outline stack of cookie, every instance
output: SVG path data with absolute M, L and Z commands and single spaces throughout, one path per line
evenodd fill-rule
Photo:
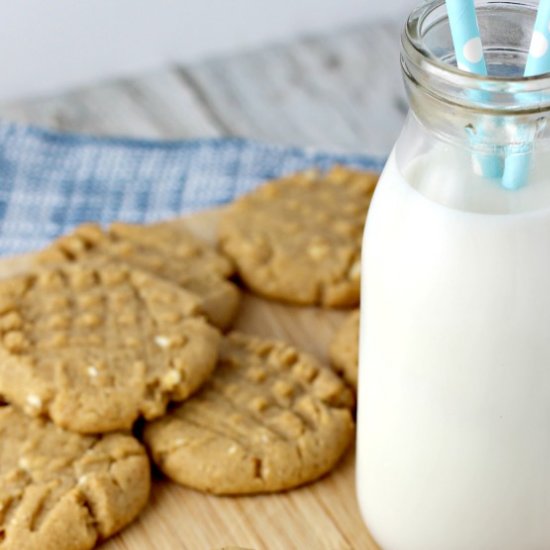
M 189 487 L 218 494 L 260 493 L 289 489 L 320 477 L 336 465 L 353 437 L 353 394 L 336 373 L 289 345 L 234 332 L 224 335 L 236 317 L 241 293 L 231 280 L 236 267 L 242 283 L 268 298 L 333 307 L 357 305 L 359 294 L 359 248 L 361 231 L 375 181 L 372 176 L 338 168 L 323 176 L 312 172 L 268 184 L 234 204 L 221 225 L 219 254 L 173 223 L 146 226 L 115 224 L 105 230 L 94 224 L 81 226 L 40 253 L 33 271 L 0 283 L 0 549 L 90 548 L 131 521 L 146 504 L 150 486 L 150 468 L 146 452 L 131 432 L 140 417 L 146 422 L 139 434 L 156 464 L 170 478 Z
M 90 548 L 134 519 L 147 502 L 150 485 L 150 464 L 143 446 L 129 434 L 138 417 L 153 420 L 165 414 L 168 404 L 187 399 L 205 383 L 217 364 L 221 337 L 218 327 L 228 327 L 237 312 L 240 291 L 227 280 L 233 269 L 230 261 L 196 241 L 191 234 L 164 224 L 147 228 L 117 225 L 105 231 L 94 225 L 83 226 L 53 244 L 39 256 L 34 271 L 0 282 L 0 396 L 11 405 L 0 406 L 0 549 Z

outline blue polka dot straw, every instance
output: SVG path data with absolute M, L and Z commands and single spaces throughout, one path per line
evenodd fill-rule
M 475 9 L 474 0 L 446 0 L 449 22 L 458 68 L 464 71 L 483 76 L 488 76 L 487 68 L 484 57 L 483 48 Z M 502 178 L 503 166 L 501 159 L 497 156 L 476 154 L 474 161 L 474 167 L 479 166 L 482 174 L 489 178 Z M 471 142 L 475 144 L 475 138 L 471 135 Z
M 550 73 L 550 0 L 541 0 L 539 4 L 537 16 L 532 36 L 528 58 L 524 73 L 524 77 L 529 77 L 539 75 L 546 73 Z M 529 168 L 531 157 L 530 152 L 532 144 L 529 141 L 529 131 L 524 132 L 526 140 L 525 146 L 523 148 L 527 151 L 513 154 L 506 158 L 503 179 L 503 186 L 509 189 L 516 189 L 526 184 L 529 173 Z
M 487 75 L 487 69 L 483 53 L 483 49 L 473 0 L 447 0 L 446 2 L 450 26 L 456 55 L 457 65 L 461 70 L 481 75 Z

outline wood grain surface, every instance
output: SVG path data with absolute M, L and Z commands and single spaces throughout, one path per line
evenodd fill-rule
M 179 486 L 156 473 L 150 502 L 138 519 L 127 528 L 101 546 L 102 550 L 213 550 L 231 546 L 237 546 L 257 550 L 356 550 L 378 550 L 360 516 L 355 493 L 355 460 L 353 447 L 333 472 L 318 481 L 298 489 L 280 494 L 245 497 L 220 497 L 205 494 Z M 292 307 L 246 294 L 236 325 L 238 329 L 260 336 L 279 338 L 292 343 L 327 363 L 328 344 L 335 330 L 347 315 L 346 311 L 333 311 L 307 307 Z M 212 242 L 215 237 L 219 211 L 209 211 L 181 219 L 183 223 L 204 239 Z M 27 269 L 30 257 L 0 260 L 0 277 Z
M 185 66 L 164 67 L 146 74 L 98 83 L 49 97 L 27 98 L 0 104 L 0 118 L 32 123 L 60 130 L 96 134 L 170 139 L 215 136 L 240 136 L 276 143 L 384 155 L 389 152 L 402 125 L 407 108 L 400 72 L 399 54 L 401 25 L 395 22 L 357 23 L 354 27 L 248 51 L 234 53 Z

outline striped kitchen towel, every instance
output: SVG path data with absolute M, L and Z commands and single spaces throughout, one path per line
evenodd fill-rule
M 380 171 L 384 159 L 358 154 L 335 154 L 304 149 L 275 146 L 237 138 L 203 139 L 179 141 L 160 141 L 93 137 L 60 133 L 39 128 L 3 122 L 0 126 L 0 254 L 4 255 L 30 251 L 45 245 L 48 241 L 85 221 L 105 223 L 116 220 L 132 222 L 149 222 L 224 204 L 253 188 L 265 180 L 312 167 L 327 168 L 336 163 Z

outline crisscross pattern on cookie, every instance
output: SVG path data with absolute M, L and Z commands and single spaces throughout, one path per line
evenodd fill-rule
M 213 493 L 251 493 L 284 490 L 317 478 L 332 468 L 349 445 L 353 432 L 351 409 L 353 400 L 351 392 L 336 375 L 310 357 L 281 342 L 266 341 L 234 332 L 224 340 L 219 365 L 210 380 L 198 394 L 163 418 L 148 425 L 144 436 L 156 462 L 167 475 L 184 484 Z
M 190 232 L 171 223 L 164 223 L 147 226 L 115 223 L 105 232 L 98 224 L 85 224 L 77 228 L 74 232 L 59 239 L 39 255 L 39 261 L 46 264 L 69 260 L 79 260 L 86 257 L 101 255 L 122 260 L 136 267 L 150 272 L 177 284 L 196 295 L 198 300 L 197 304 L 213 324 L 221 328 L 229 327 L 237 312 L 240 297 L 238 289 L 226 278 L 232 275 L 234 268 L 231 261 L 194 237 Z
M 132 520 L 146 504 L 150 488 L 150 467 L 144 450 L 134 438 L 125 435 L 113 434 L 101 437 L 81 435 L 65 431 L 42 419 L 34 419 L 27 417 L 10 406 L 0 406 L 0 547 L 4 550 L 41 550 L 45 548 L 70 548 L 75 550 L 92 548 L 96 542 L 113 534 Z
M 63 427 L 84 433 L 93 433 L 128 428 L 141 413 L 147 418 L 156 418 L 164 413 L 168 400 L 184 400 L 203 383 L 215 366 L 220 334 L 201 317 L 196 296 L 172 284 L 119 262 L 109 261 L 90 261 L 43 269 L 33 274 L 0 282 L 0 395 L 24 408 L 29 414 L 46 414 Z

